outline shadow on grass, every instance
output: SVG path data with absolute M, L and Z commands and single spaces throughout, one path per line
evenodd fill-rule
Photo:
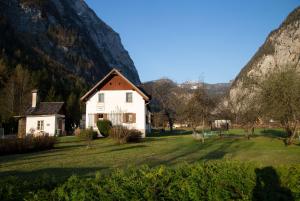
M 57 143 L 60 144 L 59 146 L 55 145 L 55 147 L 51 149 L 39 151 L 25 152 L 26 153 L 11 154 L 0 156 L 0 163 L 4 162 L 8 162 L 16 160 L 25 160 L 42 158 L 47 157 L 49 157 L 63 155 L 65 154 L 60 153 L 67 149 L 71 149 L 80 147 L 84 147 L 87 145 L 85 144 L 73 144 L 71 145 L 63 143 Z
M 267 200 L 274 201 L 293 201 L 294 199 L 291 190 L 287 188 L 281 186 L 280 179 L 276 171 L 273 167 L 266 167 L 264 168 L 255 170 L 256 176 L 256 184 L 253 190 L 253 201 L 263 201 Z
M 60 145 L 55 147 L 54 150 L 68 149 L 81 147 L 85 147 L 88 145 L 86 144 L 73 144 L 71 145 Z
M 262 130 L 261 133 L 261 135 L 268 137 L 279 138 L 285 138 L 286 136 L 286 135 L 285 131 L 281 130 L 269 129 L 265 129 L 267 130 Z
M 225 158 L 223 157 L 228 153 L 227 149 L 234 143 L 233 139 L 232 141 L 229 141 L 222 144 L 222 145 L 215 149 L 210 151 L 206 154 L 199 159 L 201 160 L 213 160 Z
M 85 177 L 89 177 L 94 175 L 97 171 L 102 171 L 100 172 L 106 171 L 110 168 L 108 167 L 104 167 L 98 166 L 100 167 L 84 167 L 80 168 L 76 167 L 66 168 L 46 168 L 37 170 L 29 171 L 10 171 L 0 172 L 0 177 L 6 177 L 13 176 L 21 178 L 28 179 L 42 177 L 46 175 L 59 181 L 62 181 L 73 175 L 77 175 Z
M 163 137 L 174 136 L 191 135 L 192 133 L 192 131 L 188 130 L 179 129 L 173 130 L 173 132 L 168 131 L 170 130 L 164 131 L 164 132 L 158 129 L 153 129 L 152 133 L 147 135 L 147 137 Z
M 155 156 L 150 157 L 142 161 L 141 164 L 147 163 L 152 167 L 163 165 L 170 165 L 175 164 L 181 161 L 185 162 L 190 163 L 197 161 L 201 161 L 214 160 L 223 159 L 229 153 L 231 158 L 232 156 L 240 151 L 247 149 L 252 146 L 253 146 L 254 142 L 248 141 L 245 140 L 248 143 L 242 144 L 238 143 L 244 140 L 242 139 L 226 139 L 213 138 L 206 140 L 203 144 L 199 141 L 195 141 L 195 142 L 187 146 L 170 150 L 165 155 L 162 159 Z
M 108 152 L 112 152 L 121 151 L 135 149 L 147 147 L 146 145 L 134 145 L 136 146 L 124 147 L 118 148 L 106 151 Z

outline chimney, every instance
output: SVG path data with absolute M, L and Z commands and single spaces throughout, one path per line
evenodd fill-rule
M 37 106 L 38 100 L 38 91 L 39 90 L 36 89 L 32 90 L 32 108 L 35 108 Z

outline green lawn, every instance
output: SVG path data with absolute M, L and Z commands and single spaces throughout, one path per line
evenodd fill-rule
M 140 143 L 134 144 L 117 145 L 109 138 L 94 140 L 92 148 L 87 149 L 85 142 L 79 140 L 75 137 L 61 137 L 55 149 L 36 153 L 14 155 L 4 156 L 0 157 L 0 176 L 6 176 L 11 175 L 35 177 L 40 176 L 46 173 L 60 178 L 64 178 L 73 174 L 77 174 L 85 176 L 93 175 L 95 171 L 108 172 L 116 168 L 125 168 L 129 166 L 137 166 L 145 164 L 152 166 L 157 166 L 162 164 L 170 166 L 183 162 L 191 163 L 197 161 L 201 161 L 223 159 L 229 159 L 245 161 L 254 161 L 260 166 L 266 166 L 271 165 L 275 166 L 287 164 L 300 164 L 300 145 L 298 144 L 286 147 L 281 139 L 282 131 L 278 130 L 273 130 L 265 131 L 261 129 L 256 131 L 256 136 L 249 140 L 239 136 L 243 131 L 235 129 L 228 132 L 228 135 L 223 138 L 215 137 L 207 139 L 204 144 L 193 139 L 190 131 L 178 131 L 172 135 L 168 133 L 162 134 L 155 133 Z

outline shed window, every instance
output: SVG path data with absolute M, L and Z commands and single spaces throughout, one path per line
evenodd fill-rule
M 126 102 L 128 103 L 132 103 L 132 98 L 133 100 L 132 95 L 132 94 L 133 93 L 130 92 L 126 93 Z
M 100 103 L 104 103 L 104 93 L 99 93 L 98 96 L 98 102 Z
M 44 121 L 42 120 L 38 121 L 37 122 L 37 130 L 44 130 Z

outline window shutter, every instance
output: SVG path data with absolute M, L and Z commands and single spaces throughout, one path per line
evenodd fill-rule
M 123 113 L 123 123 L 127 123 L 127 113 Z
M 105 120 L 109 119 L 106 117 L 108 116 L 105 112 L 103 115 L 103 119 Z
M 98 117 L 98 114 L 95 114 L 94 117 L 94 122 L 97 126 Z
M 132 123 L 136 123 L 136 113 L 132 113 L 133 118 L 132 121 L 133 119 Z

